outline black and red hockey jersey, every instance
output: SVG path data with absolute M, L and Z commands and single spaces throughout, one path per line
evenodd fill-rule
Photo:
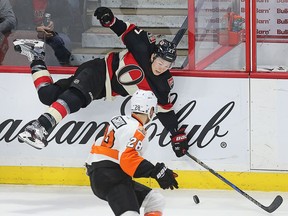
M 153 74 L 151 66 L 151 56 L 154 52 L 156 39 L 152 34 L 143 30 L 132 24 L 126 23 L 116 18 L 116 22 L 110 27 L 121 39 L 125 45 L 128 48 L 119 53 L 112 52 L 105 57 L 107 73 L 107 78 L 108 76 L 110 81 L 106 82 L 106 97 L 120 95 L 124 96 L 131 95 L 138 89 L 149 90 L 153 91 L 158 100 L 158 112 L 157 116 L 166 129 L 172 134 L 178 130 L 178 120 L 172 108 L 173 106 L 170 100 L 170 92 L 173 87 L 174 81 L 169 69 L 162 74 L 157 76 Z

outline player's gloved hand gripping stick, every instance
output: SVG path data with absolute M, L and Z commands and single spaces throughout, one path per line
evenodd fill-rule
M 181 156 L 185 155 L 186 151 L 189 149 L 187 137 L 184 131 L 185 131 L 185 128 L 180 128 L 176 133 L 171 136 L 171 138 L 172 148 L 175 153 L 177 157 L 183 157 Z

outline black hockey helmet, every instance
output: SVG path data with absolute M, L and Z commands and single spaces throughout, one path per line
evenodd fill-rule
M 163 39 L 156 45 L 155 49 L 154 53 L 155 53 L 157 57 L 160 57 L 165 60 L 172 63 L 176 60 L 177 55 L 176 50 L 176 45 L 172 42 L 169 41 L 165 39 Z

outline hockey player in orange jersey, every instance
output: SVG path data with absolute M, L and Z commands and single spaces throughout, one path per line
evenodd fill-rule
M 157 104 L 157 99 L 151 91 L 137 90 L 133 95 L 131 99 L 131 116 L 115 116 L 110 122 L 103 137 L 97 140 L 92 146 L 88 159 L 86 160 L 87 172 L 93 193 L 99 198 L 108 202 L 112 210 L 116 216 L 136 216 L 140 215 L 140 207 L 144 207 L 144 216 L 162 216 L 165 203 L 164 198 L 160 193 L 152 189 L 134 181 L 132 177 L 137 178 L 144 177 L 148 178 L 150 177 L 154 178 L 162 189 L 171 189 L 178 188 L 178 184 L 176 180 L 177 174 L 166 167 L 164 163 L 158 163 L 154 165 L 140 155 L 143 146 L 143 142 L 146 133 L 145 126 L 151 119 L 156 110 Z

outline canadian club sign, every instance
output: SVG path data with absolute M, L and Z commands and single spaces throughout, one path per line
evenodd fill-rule
M 196 100 L 193 100 L 182 106 L 180 110 L 176 113 L 179 119 L 179 125 L 186 128 L 186 131 L 190 146 L 195 145 L 199 148 L 203 148 L 210 144 L 215 139 L 226 136 L 229 133 L 228 128 L 222 128 L 221 123 L 226 120 L 226 119 L 233 110 L 235 103 L 233 101 L 226 104 L 220 109 L 215 111 L 215 114 L 205 123 L 203 125 L 193 124 L 193 120 L 190 116 L 193 112 L 197 104 Z M 49 134 L 48 139 L 49 142 L 54 142 L 58 144 L 79 145 L 92 145 L 89 141 L 91 139 L 95 140 L 103 135 L 107 122 L 98 122 L 92 121 L 88 122 L 82 121 L 69 121 L 64 124 L 57 125 Z M 9 143 L 17 139 L 17 136 L 30 122 L 23 124 L 23 120 L 10 118 L 5 120 L 0 123 L 0 140 Z M 170 134 L 163 127 L 159 127 L 159 122 L 155 116 L 151 123 L 147 125 L 147 129 L 150 134 L 148 138 L 150 140 L 158 141 L 159 145 L 163 147 L 170 144 Z M 126 98 L 120 106 L 120 114 L 125 116 L 125 108 L 131 97 Z M 175 102 L 178 95 L 174 94 Z M 206 114 L 204 110 L 201 114 L 202 115 Z

